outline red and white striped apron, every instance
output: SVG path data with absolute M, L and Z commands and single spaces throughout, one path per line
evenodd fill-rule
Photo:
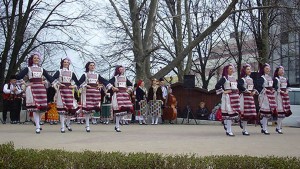
M 287 90 L 287 79 L 283 77 L 278 77 L 280 78 L 275 78 L 278 80 L 279 94 L 277 94 L 276 101 L 277 101 L 278 117 L 280 118 L 284 118 L 286 115 L 286 113 L 291 113 L 290 106 L 290 102 L 289 95 L 285 93 L 281 93 L 280 91 L 286 92 Z
M 242 93 L 240 96 L 241 113 L 243 114 L 242 119 L 243 120 L 256 120 L 257 116 L 257 115 L 254 98 L 251 94 L 247 93 Z M 253 85 L 254 87 L 253 80 L 249 77 L 245 78 L 243 78 L 244 82 L 245 82 L 245 86 L 247 90 L 248 91 L 253 92 Z
M 122 112 L 126 111 L 128 113 L 132 113 L 134 112 L 133 105 L 131 101 L 130 95 L 127 92 L 127 87 L 126 82 L 127 80 L 125 76 L 116 76 L 115 79 L 115 85 L 119 90 L 119 91 L 114 93 L 113 98 L 113 107 L 114 111 L 118 113 L 118 112 Z
M 272 114 L 277 115 L 277 106 L 275 98 L 275 92 L 273 88 L 273 81 L 271 77 L 269 76 L 263 76 L 264 80 L 265 80 L 264 85 L 264 92 L 261 93 L 259 97 L 260 103 L 260 116 L 263 117 L 271 117 Z
M 60 83 L 66 85 L 64 86 L 59 86 L 57 97 L 57 109 L 60 115 L 61 114 L 65 114 L 74 115 L 77 110 L 78 110 L 78 106 L 75 106 L 74 102 L 76 102 L 71 88 L 68 86 L 71 86 L 72 72 L 73 71 L 67 70 L 60 70 L 60 74 L 59 81 Z
M 232 92 L 228 94 L 223 93 L 222 96 L 222 102 L 221 107 L 222 113 L 222 117 L 224 120 L 233 119 L 238 119 L 239 117 L 240 109 L 239 92 L 238 92 L 236 79 L 233 77 L 228 77 L 228 78 L 223 86 L 225 90 L 232 90 Z
M 91 86 L 91 88 L 84 88 L 82 92 L 82 109 L 84 113 L 93 113 L 94 111 L 98 112 L 100 111 L 101 101 L 101 93 L 99 88 L 98 87 L 99 82 L 98 81 L 98 74 L 96 74 L 86 73 L 86 79 L 87 85 Z
M 40 67 L 29 67 L 29 80 L 31 84 L 31 85 L 27 87 L 26 92 L 26 103 L 27 111 L 34 112 L 38 111 L 42 111 L 42 112 L 46 111 L 48 107 L 47 102 L 47 95 L 45 86 L 44 86 L 42 77 L 43 73 L 43 69 Z

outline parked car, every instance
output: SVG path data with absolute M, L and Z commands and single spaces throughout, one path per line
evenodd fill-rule
M 300 127 L 300 88 L 291 88 L 291 91 L 289 93 L 291 107 L 292 115 L 284 119 L 282 123 L 283 123 L 284 126 L 299 127 Z

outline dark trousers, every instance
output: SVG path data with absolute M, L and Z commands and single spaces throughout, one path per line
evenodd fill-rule
M 20 116 L 22 104 L 22 99 L 20 98 L 18 98 L 14 100 L 14 104 L 15 110 L 14 109 L 15 114 L 14 112 L 15 116 L 15 119 L 14 117 L 15 121 L 20 122 Z
M 11 101 L 9 100 L 7 100 L 3 99 L 3 111 L 2 116 L 4 123 L 6 121 L 7 117 L 7 112 L 10 111 L 11 106 L 9 105 L 11 105 Z
M 13 100 L 3 100 L 3 121 L 6 121 L 7 119 L 7 113 L 9 110 L 10 114 L 10 120 L 13 121 L 20 121 L 21 102 L 21 99 L 15 99 Z

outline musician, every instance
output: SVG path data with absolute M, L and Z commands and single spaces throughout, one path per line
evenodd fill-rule
M 218 81 L 215 87 L 217 95 L 218 94 L 222 94 L 221 105 L 222 117 L 224 121 L 224 128 L 226 131 L 226 135 L 229 136 L 234 136 L 234 135 L 231 128 L 232 122 L 232 120 L 235 120 L 239 118 L 240 107 L 239 104 L 239 91 L 238 91 L 236 78 L 233 76 L 234 68 L 232 64 L 229 64 L 223 68 L 222 78 Z
M 28 67 L 27 67 L 20 72 L 17 76 L 18 80 L 22 79 L 27 75 L 29 79 L 30 82 L 26 89 L 26 103 L 27 111 L 29 112 L 33 112 L 33 114 L 36 126 L 36 134 L 40 134 L 41 129 L 40 124 L 40 120 L 43 112 L 44 113 L 47 109 L 48 105 L 47 104 L 47 100 L 46 89 L 44 85 L 43 77 L 44 77 L 51 83 L 53 82 L 53 78 L 49 75 L 45 69 L 44 69 L 39 65 L 41 61 L 42 56 L 38 53 L 32 53 L 28 60 Z
M 257 114 L 254 99 L 254 95 L 259 93 L 257 91 L 254 87 L 254 83 L 253 80 L 250 76 L 251 72 L 251 67 L 249 64 L 245 64 L 247 65 L 244 65 L 241 71 L 240 79 L 238 81 L 238 87 L 241 93 L 240 96 L 241 119 L 241 126 L 243 130 L 242 133 L 243 135 L 248 136 L 250 135 L 246 129 L 248 121 L 255 120 L 256 120 L 257 116 Z
M 150 88 L 149 89 L 148 94 L 148 98 L 149 102 L 150 112 L 152 116 L 152 123 L 150 124 L 155 125 L 153 124 L 157 125 L 159 117 L 161 117 L 162 108 L 163 102 L 163 93 L 162 89 L 159 85 L 160 82 L 156 79 L 152 79 L 152 84 Z
M 273 87 L 273 80 L 271 76 L 269 75 L 271 70 L 270 65 L 266 63 L 261 67 L 259 72 L 261 76 L 257 79 L 255 83 L 255 87 L 259 93 L 259 99 L 258 97 L 260 108 L 260 119 L 261 117 L 260 123 L 262 124 L 262 128 L 261 133 L 267 135 L 271 134 L 267 131 L 267 125 L 268 119 L 272 117 L 272 114 L 275 115 L 277 114 L 277 106 L 275 98 L 275 91 Z
M 111 89 L 112 87 L 111 83 L 110 83 L 99 74 L 98 75 L 95 71 L 95 63 L 93 62 L 88 62 L 85 66 L 85 74 L 82 75 L 79 81 L 80 85 L 82 89 L 81 96 L 82 111 L 85 115 L 86 127 L 86 132 L 90 132 L 89 120 L 92 113 L 99 111 L 100 111 L 101 101 L 101 95 L 100 88 L 103 88 L 102 84 L 106 86 L 107 89 Z
M 12 75 L 11 77 L 10 75 L 10 82 L 5 84 L 3 88 L 3 124 L 6 124 L 7 116 L 7 111 L 10 111 L 10 116 L 11 124 L 17 124 L 19 121 L 21 104 L 22 100 L 22 90 L 20 86 L 16 84 L 17 80 L 15 79 L 17 79 L 16 75 Z
M 132 84 L 127 78 L 124 74 L 125 70 L 124 67 L 119 65 L 120 66 L 116 66 L 114 76 L 109 82 L 114 85 L 114 89 L 113 90 L 114 92 L 112 96 L 112 103 L 113 111 L 115 115 L 116 119 L 115 131 L 117 132 L 121 132 L 119 122 L 120 124 L 120 121 L 124 116 L 129 114 L 133 114 L 134 111 L 132 102 L 131 101 L 129 93 L 132 92 Z
M 139 124 L 141 125 L 143 124 L 147 124 L 146 122 L 147 112 L 147 108 L 146 110 L 147 104 L 147 98 L 146 100 L 147 95 L 147 91 L 144 85 L 144 81 L 143 80 L 139 80 L 137 84 L 136 93 L 136 110 L 135 108 L 136 114 L 136 120 L 139 120 Z
M 282 129 L 282 120 L 292 114 L 291 110 L 290 109 L 290 101 L 288 93 L 289 92 L 288 88 L 289 86 L 288 79 L 284 77 L 284 67 L 282 66 L 278 66 L 280 67 L 277 67 L 274 73 L 274 80 L 273 78 L 274 83 L 273 85 L 275 89 L 275 97 L 277 104 L 277 110 L 278 114 L 277 121 L 277 126 L 275 131 L 279 134 L 283 134 Z
M 69 68 L 71 61 L 69 58 L 65 58 L 61 60 L 60 66 L 60 70 L 59 70 L 54 74 L 53 78 L 56 79 L 54 83 L 57 87 L 58 89 L 56 97 L 56 102 L 57 110 L 60 116 L 61 128 L 61 133 L 65 133 L 65 116 L 67 117 L 66 126 L 68 130 L 68 131 L 72 131 L 72 129 L 70 125 L 71 123 L 70 122 L 71 116 L 75 115 L 75 113 L 78 109 L 77 102 L 74 97 L 73 90 L 79 86 L 80 86 L 79 82 L 74 72 L 72 72 Z

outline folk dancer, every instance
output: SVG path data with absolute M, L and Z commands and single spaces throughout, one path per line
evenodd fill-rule
M 106 86 L 107 89 L 111 89 L 112 85 L 105 79 L 95 72 L 95 63 L 93 62 L 88 62 L 85 66 L 85 74 L 82 75 L 79 81 L 80 85 L 82 89 L 81 96 L 82 111 L 85 115 L 86 128 L 86 132 L 90 132 L 89 120 L 92 113 L 97 112 L 95 111 L 100 111 L 101 103 L 101 95 L 100 88 L 103 88 L 102 87 L 101 83 Z
M 223 68 L 222 78 L 218 81 L 215 87 L 217 95 L 222 93 L 221 105 L 222 117 L 226 125 L 224 127 L 227 136 L 234 136 L 231 126 L 232 124 L 232 120 L 235 120 L 239 118 L 240 109 L 239 98 L 239 92 L 237 86 L 237 82 L 234 76 L 233 77 L 234 69 L 233 65 L 229 64 Z
M 240 96 L 240 100 L 241 120 L 241 125 L 240 125 L 243 130 L 242 133 L 243 135 L 248 136 L 250 135 L 246 129 L 248 121 L 255 121 L 257 117 L 257 114 L 254 99 L 254 95 L 259 93 L 257 91 L 254 87 L 254 83 L 252 78 L 250 77 L 251 73 L 251 67 L 249 64 L 245 64 L 247 65 L 244 65 L 241 71 L 240 79 L 238 81 L 238 88 L 240 91 L 241 92 Z
M 27 86 L 26 91 L 26 103 L 27 111 L 29 112 L 33 112 L 33 115 L 36 126 L 36 134 L 40 134 L 41 129 L 40 124 L 41 115 L 47 110 L 47 100 L 46 89 L 44 85 L 43 76 L 51 83 L 53 82 L 53 78 L 49 75 L 45 69 L 44 69 L 39 65 L 41 61 L 41 55 L 38 53 L 32 53 L 28 60 L 28 67 L 27 67 L 20 72 L 17 76 L 18 80 L 22 79 L 27 75 L 29 79 L 30 84 Z
M 275 97 L 277 104 L 277 110 L 278 114 L 277 119 L 277 126 L 275 131 L 279 134 L 283 134 L 282 129 L 282 120 L 286 117 L 290 116 L 292 113 L 290 107 L 290 103 L 289 94 L 288 96 L 289 88 L 288 90 L 289 84 L 287 78 L 284 77 L 284 67 L 280 66 L 275 70 L 274 75 L 274 83 L 273 85 L 275 89 Z
M 260 108 L 260 121 L 262 129 L 261 128 L 261 133 L 268 135 L 270 134 L 267 129 L 267 125 L 268 121 L 272 116 L 273 113 L 273 115 L 277 115 L 277 107 L 275 97 L 275 91 L 273 87 L 273 80 L 271 76 L 269 75 L 271 70 L 270 65 L 266 63 L 260 69 L 259 74 L 262 76 L 257 79 L 255 83 L 255 87 L 259 93 L 259 97 L 258 97 Z
M 120 127 L 120 121 L 123 117 L 124 116 L 129 114 L 133 114 L 134 111 L 132 101 L 131 103 L 129 92 L 132 92 L 132 84 L 127 78 L 124 74 L 125 70 L 123 66 L 117 66 L 115 70 L 114 76 L 109 82 L 114 85 L 115 89 L 113 89 L 114 92 L 112 96 L 112 105 L 116 120 L 115 131 L 117 132 L 121 132 Z
M 73 90 L 80 86 L 79 82 L 74 72 L 72 72 L 69 68 L 71 61 L 69 58 L 65 58 L 61 60 L 60 66 L 60 70 L 59 70 L 55 73 L 53 77 L 55 80 L 54 84 L 57 85 L 57 89 L 58 89 L 56 97 L 56 102 L 57 110 L 60 116 L 61 128 L 61 133 L 65 133 L 65 123 L 68 130 L 68 131 L 72 131 L 70 124 L 71 117 L 75 115 L 79 108 L 76 100 L 74 97 Z M 65 117 L 67 117 L 66 123 L 65 121 Z

